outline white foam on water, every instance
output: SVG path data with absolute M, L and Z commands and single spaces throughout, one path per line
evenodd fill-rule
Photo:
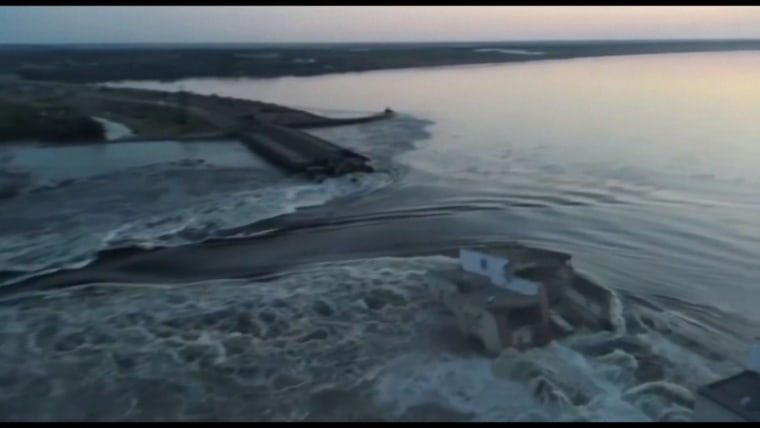
M 389 407 L 394 418 L 401 418 L 404 413 L 417 406 L 432 404 L 452 409 L 481 421 L 512 421 L 537 416 L 524 413 L 528 409 L 540 409 L 541 405 L 531 394 L 530 390 L 522 384 L 493 376 L 490 359 L 471 357 L 467 358 L 448 355 L 433 355 L 420 353 L 405 355 L 391 362 L 382 375 L 378 383 L 375 397 L 381 404 Z M 539 412 L 538 417 L 547 417 Z
M 21 195 L 6 201 L 2 208 L 5 214 L 0 220 L 0 271 L 26 273 L 9 280 L 15 282 L 33 276 L 86 265 L 101 250 L 131 246 L 145 248 L 182 245 L 222 237 L 245 237 L 247 233 L 234 231 L 263 220 L 294 212 L 300 208 L 322 205 L 334 199 L 370 193 L 387 186 L 394 180 L 394 171 L 385 171 L 369 174 L 353 174 L 314 183 L 283 177 L 271 168 L 242 166 L 222 167 L 190 162 L 140 166 L 72 180 L 54 187 Z M 411 118 L 402 118 L 384 122 L 319 131 L 340 144 L 363 152 L 387 167 L 393 154 L 410 148 L 411 141 L 424 135 L 422 130 L 427 123 Z
M 550 345 L 521 352 L 508 350 L 493 362 L 493 371 L 489 372 L 489 360 L 469 357 L 417 355 L 406 356 L 391 365 L 392 370 L 380 382 L 377 398 L 389 406 L 397 417 L 415 406 L 433 402 L 472 415 L 475 420 L 494 421 L 539 420 L 574 421 L 690 421 L 695 388 L 716 380 L 738 368 L 727 361 L 713 361 L 700 353 L 712 351 L 707 347 L 686 347 L 678 344 L 674 330 L 690 339 L 701 334 L 700 329 L 675 329 L 676 322 L 670 321 L 665 333 L 653 328 L 643 332 L 629 331 L 624 318 L 631 308 L 625 308 L 618 296 L 611 309 L 614 321 L 612 331 L 584 332 Z M 597 357 L 587 351 L 594 347 L 611 350 Z M 654 365 L 662 374 L 646 375 L 646 365 Z M 654 376 L 656 380 L 642 381 L 642 377 Z M 528 412 L 520 412 L 515 409 L 530 408 Z
M 623 308 L 623 304 L 618 294 L 613 291 L 610 291 L 609 317 L 615 337 L 622 337 L 626 334 L 627 330 Z
M 9 420 L 121 420 L 232 419 L 259 420 L 277 419 L 300 420 L 311 414 L 313 392 L 334 388 L 350 389 L 372 378 L 375 368 L 415 343 L 415 319 L 427 304 L 420 281 L 426 271 L 449 263 L 436 257 L 415 259 L 381 259 L 318 265 L 298 270 L 272 281 L 221 280 L 167 287 L 155 284 L 142 287 L 101 284 L 58 291 L 0 306 L 0 373 L 7 395 L 0 394 L 0 419 Z
M 130 137 L 134 135 L 133 130 L 121 123 L 110 120 L 105 118 L 97 117 L 93 117 L 93 119 L 100 123 L 103 127 L 105 132 L 105 138 L 108 140 L 115 140 Z
M 443 272 L 457 266 L 455 258 L 439 257 L 383 258 L 303 266 L 269 281 L 221 280 L 169 286 L 158 284 L 98 284 L 63 290 L 0 305 L 0 378 L 6 386 L 0 396 L 0 414 L 6 419 L 165 420 L 218 418 L 225 420 L 300 420 L 309 418 L 348 419 L 355 418 L 404 419 L 426 404 L 473 421 L 645 421 L 689 419 L 694 386 L 724 375 L 724 370 L 692 350 L 676 344 L 659 331 L 627 332 L 622 338 L 611 332 L 591 332 L 523 352 L 506 351 L 495 360 L 427 347 L 432 335 L 451 319 L 424 291 L 429 272 Z M 641 382 L 638 372 L 653 359 L 662 374 Z M 332 393 L 337 395 L 329 405 L 316 399 Z M 599 354 L 588 350 L 593 344 L 608 350 Z M 367 410 L 365 416 L 354 416 L 358 408 Z M 458 333 L 447 331 L 448 341 Z
M 432 403 L 469 415 L 472 420 L 487 421 L 564 421 L 639 422 L 689 419 L 694 398 L 692 390 L 671 380 L 663 380 L 640 384 L 633 375 L 638 365 L 635 357 L 618 349 L 607 355 L 597 358 L 579 352 L 560 342 L 541 348 L 520 352 L 508 351 L 494 361 L 485 358 L 417 353 L 404 355 L 388 364 L 378 382 L 375 399 L 389 408 L 396 419 L 415 407 Z M 697 383 L 713 377 L 697 375 Z M 689 352 L 683 351 L 680 357 L 693 358 Z M 656 347 L 652 352 L 656 355 L 663 351 Z M 687 367 L 681 370 L 688 372 L 694 367 Z
M 104 239 L 104 247 L 109 248 L 136 245 L 144 247 L 157 246 L 175 246 L 214 237 L 216 233 L 252 224 L 262 220 L 294 212 L 299 208 L 321 205 L 334 199 L 352 195 L 365 194 L 383 188 L 391 182 L 391 178 L 385 174 L 357 174 L 326 180 L 318 184 L 300 184 L 276 185 L 256 190 L 237 192 L 220 199 L 213 197 L 194 206 L 184 207 L 125 224 L 109 232 Z
M 98 207 L 97 197 L 87 202 L 93 206 L 84 213 L 75 206 L 64 207 L 60 212 L 38 212 L 27 215 L 22 221 L 33 221 L 35 215 L 40 223 L 49 218 L 43 227 L 18 233 L 18 229 L 10 228 L 4 232 L 0 252 L 0 270 L 26 271 L 38 274 L 85 266 L 101 250 L 131 246 L 145 248 L 176 246 L 213 238 L 227 230 L 253 224 L 259 221 L 294 212 L 299 208 L 321 205 L 337 198 L 369 193 L 387 186 L 392 180 L 388 174 L 360 174 L 325 180 L 321 183 L 276 182 L 254 190 L 243 190 L 197 196 L 190 194 L 192 190 L 174 186 L 170 193 L 160 195 L 158 201 L 133 201 L 113 195 L 115 200 Z M 89 185 L 85 180 L 81 185 Z
M 626 380 L 617 367 L 591 359 L 560 343 L 552 343 L 546 347 L 530 350 L 524 353 L 507 352 L 494 362 L 494 369 L 498 375 L 528 383 L 535 383 L 541 379 L 550 391 L 533 391 L 542 395 L 546 404 L 559 401 L 552 398 L 559 395 L 565 398 L 558 403 L 564 404 L 556 418 L 560 420 L 613 420 L 619 418 L 623 420 L 642 420 L 641 412 L 620 400 L 621 386 Z
M 343 147 L 354 150 L 371 158 L 375 167 L 381 170 L 391 170 L 398 167 L 400 160 L 396 156 L 424 143 L 431 135 L 427 128 L 434 122 L 423 120 L 404 114 L 397 114 L 392 118 L 345 127 L 321 128 L 308 131 L 310 133 L 333 142 Z

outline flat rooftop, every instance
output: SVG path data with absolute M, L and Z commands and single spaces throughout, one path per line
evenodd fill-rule
M 760 374 L 748 370 L 742 372 L 730 377 L 699 388 L 697 393 L 709 399 L 748 421 L 756 422 L 760 422 Z

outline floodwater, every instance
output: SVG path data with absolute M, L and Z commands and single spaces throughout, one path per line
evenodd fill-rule
M 1 260 L 6 284 L 65 268 L 81 268 L 42 279 L 47 286 L 100 281 L 102 293 L 74 291 L 58 296 L 33 297 L 0 309 L 8 345 L 0 354 L 9 384 L 0 403 L 9 418 L 282 420 L 349 419 L 602 420 L 689 420 L 694 387 L 735 371 L 760 323 L 755 304 L 760 298 L 756 257 L 760 249 L 759 159 L 760 54 L 739 52 L 618 57 L 391 71 L 265 80 L 193 79 L 175 83 L 124 82 L 120 85 L 246 97 L 294 106 L 358 114 L 390 107 L 401 114 L 384 122 L 314 132 L 372 157 L 381 172 L 313 185 L 283 176 L 230 143 L 224 147 L 203 142 L 190 163 L 179 152 L 146 157 L 152 164 L 101 161 L 119 168 L 42 190 L 24 192 L 0 203 Z M 451 267 L 455 260 L 434 253 L 464 245 L 508 240 L 570 252 L 576 269 L 619 294 L 628 328 L 613 335 L 590 331 L 525 355 L 505 355 L 494 361 L 465 352 L 448 331 L 453 320 L 425 297 L 421 287 L 430 271 Z M 1 162 L 35 176 L 66 155 L 48 156 L 21 151 L 0 156 Z M 130 248 L 120 256 L 101 257 L 103 249 Z M 96 409 L 87 401 L 98 394 L 104 402 Z M 35 396 L 58 393 L 43 404 Z M 275 276 L 242 279 L 266 272 Z M 230 162 L 212 163 L 228 155 Z M 23 331 L 39 331 L 30 339 Z

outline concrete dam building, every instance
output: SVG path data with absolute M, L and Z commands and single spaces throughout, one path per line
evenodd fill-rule
M 476 342 L 487 355 L 497 356 L 507 349 L 521 350 L 547 344 L 556 338 L 571 334 L 579 326 L 611 327 L 613 293 L 574 273 L 569 264 L 569 256 L 560 253 L 512 246 L 498 249 L 459 249 L 459 269 L 447 273 L 426 284 L 428 291 L 454 314 L 461 333 Z M 760 344 L 756 344 L 750 355 L 746 369 L 734 375 L 697 388 L 692 420 L 700 422 L 760 422 Z
M 573 282 L 572 270 L 567 263 L 570 257 L 559 253 L 513 246 L 499 249 L 460 249 L 459 254 L 460 268 L 429 284 L 429 292 L 453 313 L 463 334 L 481 345 L 488 354 L 496 355 L 508 348 L 524 349 L 549 343 L 553 338 L 571 333 L 574 327 L 565 318 L 586 320 L 597 316 L 597 314 L 567 317 L 561 312 L 582 312 L 589 309 L 576 306 L 585 305 L 591 300 L 599 310 L 609 306 L 608 302 L 597 302 L 593 298 L 565 298 L 566 290 Z M 598 320 L 591 320 L 592 324 L 604 325 Z

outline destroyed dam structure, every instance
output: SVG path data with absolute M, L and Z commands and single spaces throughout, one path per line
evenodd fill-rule
M 144 135 L 109 141 L 115 143 L 171 139 L 178 142 L 205 140 L 232 139 L 239 140 L 249 151 L 287 173 L 318 180 L 353 173 L 374 171 L 369 158 L 302 130 L 362 124 L 392 117 L 395 113 L 389 108 L 377 113 L 345 118 L 332 118 L 302 110 L 264 102 L 187 93 L 168 93 L 160 91 L 122 89 L 116 92 L 110 88 L 106 94 L 87 95 L 98 100 L 138 108 L 159 108 L 171 110 L 177 118 L 179 128 L 184 129 L 189 116 L 207 123 L 214 131 L 187 133 L 181 132 L 176 135 Z M 99 140 L 86 143 L 103 143 Z
M 360 172 L 373 172 L 370 158 L 303 131 L 305 129 L 352 125 L 371 122 L 392 117 L 394 113 L 389 107 L 379 113 L 359 117 L 345 118 L 330 118 L 300 110 L 272 104 L 232 99 L 209 98 L 193 94 L 194 111 L 223 131 L 222 137 L 238 139 L 249 151 L 289 174 L 301 175 L 311 179 L 321 180 L 325 178 Z
M 261 120 L 249 116 L 242 126 L 232 134 L 238 139 L 252 152 L 289 173 L 300 174 L 313 179 L 319 179 L 339 176 L 350 173 L 359 172 L 373 172 L 373 168 L 369 165 L 370 159 L 362 155 L 292 127 L 284 126 Z

